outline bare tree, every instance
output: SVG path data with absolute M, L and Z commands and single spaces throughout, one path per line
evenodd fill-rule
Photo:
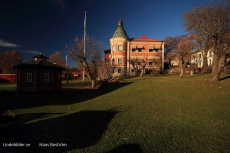
M 194 35 L 177 35 L 179 36 L 169 38 L 171 39 L 168 39 L 172 41 L 171 44 L 173 44 L 175 45 L 171 51 L 170 51 L 168 55 L 169 59 L 174 59 L 178 60 L 178 63 L 180 67 L 180 73 L 179 78 L 183 78 L 184 74 L 184 68 L 186 67 L 188 60 L 189 62 L 191 58 L 192 50 L 195 48 L 194 37 L 195 39 Z M 168 43 L 169 43 L 169 42 L 165 42 Z
M 177 58 L 177 56 L 175 56 L 174 52 L 176 49 L 177 44 L 181 41 L 182 35 L 178 35 L 174 37 L 168 36 L 165 38 L 164 37 L 165 45 L 165 56 L 169 59 L 167 60 L 172 61 L 174 60 L 178 62 L 179 62 Z
M 84 51 L 84 38 L 80 39 L 76 37 L 67 45 L 66 46 L 68 50 L 67 52 L 70 56 L 76 63 L 80 64 L 83 69 L 91 82 L 92 86 L 92 88 L 96 88 L 96 81 L 98 77 L 98 73 L 100 65 L 101 57 L 101 53 L 103 52 L 102 47 L 102 43 L 97 41 L 92 37 L 89 37 L 87 34 L 85 41 L 85 54 Z
M 145 68 L 148 60 L 146 56 L 145 56 L 142 58 L 139 57 L 133 58 L 130 59 L 130 63 L 133 67 L 135 74 L 135 75 L 139 75 L 138 74 L 139 71 L 140 73 L 139 77 L 143 77 L 145 73 Z
M 14 51 L 8 51 L 4 53 L 3 61 L 1 62 L 2 64 L 2 73 L 9 74 L 14 74 L 15 72 L 15 71 L 12 67 L 15 65 L 21 64 L 23 59 L 22 58 L 21 54 L 17 51 L 16 50 Z
M 66 66 L 65 57 L 61 55 L 63 54 L 59 51 L 55 51 L 54 54 L 53 54 L 49 56 L 49 60 L 48 61 L 52 63 L 55 63 L 60 66 L 65 67 Z
M 100 61 L 99 65 L 100 63 L 100 65 L 98 69 L 99 69 L 98 72 L 98 77 L 100 80 L 102 84 L 107 84 L 109 79 L 113 78 L 113 75 L 115 67 L 108 59 L 108 61 L 106 60 L 104 61 Z
M 208 5 L 194 7 L 192 11 L 188 11 L 184 13 L 183 26 L 186 27 L 186 31 L 192 32 L 198 36 L 199 40 L 201 40 L 203 48 L 205 48 L 205 50 L 209 50 L 211 48 L 214 54 L 213 57 L 212 70 L 212 74 L 210 80 L 211 81 L 219 81 L 220 74 L 222 65 L 223 65 L 224 59 L 229 52 L 229 43 L 230 25 L 229 27 L 230 21 L 230 5 L 229 1 L 228 1 L 222 0 L 224 1 L 216 1 L 212 3 L 206 4 Z

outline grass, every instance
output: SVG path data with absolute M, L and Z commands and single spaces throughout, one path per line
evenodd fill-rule
M 78 152 L 111 152 L 141 152 L 145 153 L 162 152 L 230 152 L 230 82 L 229 75 L 222 75 L 223 80 L 213 83 L 207 81 L 211 74 L 204 74 L 200 75 L 186 76 L 180 80 L 177 75 L 161 76 L 147 76 L 142 78 L 132 77 L 121 77 L 119 83 L 114 83 L 107 87 L 98 90 L 86 89 L 80 89 L 77 87 L 90 86 L 90 82 L 76 81 L 70 81 L 68 85 L 63 82 L 63 92 L 55 96 L 33 97 L 22 97 L 2 96 L 0 106 L 3 110 L 11 110 L 14 114 L 18 115 L 19 120 L 14 124 L 1 127 L 0 134 L 4 136 L 0 138 L 0 142 L 30 142 L 33 147 L 27 148 L 12 148 L 24 152 L 69 152 L 73 153 Z M 57 142 L 67 143 L 68 147 L 50 147 L 42 148 L 37 145 L 42 142 L 46 143 Z
M 0 92 L 3 91 L 16 91 L 17 84 L 15 83 L 0 83 Z

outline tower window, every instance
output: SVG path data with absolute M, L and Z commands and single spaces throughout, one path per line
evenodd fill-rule
M 115 46 L 112 46 L 112 51 L 115 51 Z
M 118 51 L 122 51 L 122 45 L 118 45 Z

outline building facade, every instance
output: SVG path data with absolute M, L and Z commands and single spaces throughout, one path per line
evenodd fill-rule
M 123 26 L 123 22 L 121 18 L 118 22 L 118 26 L 114 34 L 110 40 L 110 47 L 111 49 L 105 51 L 104 58 L 114 64 L 115 68 L 114 71 L 114 75 L 120 76 L 121 75 L 128 75 L 133 73 L 134 71 L 134 67 L 132 61 L 140 61 L 145 62 L 146 66 L 146 72 L 150 72 L 150 73 L 154 70 L 164 69 L 164 41 L 154 39 L 146 38 L 146 35 L 142 35 L 142 37 L 140 38 L 129 38 Z
M 193 65 L 197 65 L 199 67 L 203 67 L 203 56 L 201 52 L 196 52 L 198 53 L 192 54 L 191 60 L 191 64 Z M 207 53 L 207 63 L 210 68 L 212 66 L 213 58 L 213 53 L 210 49 Z
M 13 68 L 17 68 L 17 92 L 20 93 L 45 93 L 58 92 L 62 90 L 62 80 L 61 76 L 62 74 L 62 70 L 64 70 L 64 68 L 59 66 L 55 64 L 53 64 L 47 61 L 48 57 L 46 57 L 41 54 L 33 57 L 35 61 L 28 62 L 13 66 Z

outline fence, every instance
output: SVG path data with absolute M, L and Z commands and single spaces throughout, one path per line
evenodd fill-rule
M 0 83 L 17 83 L 17 75 L 15 74 L 0 74 Z

